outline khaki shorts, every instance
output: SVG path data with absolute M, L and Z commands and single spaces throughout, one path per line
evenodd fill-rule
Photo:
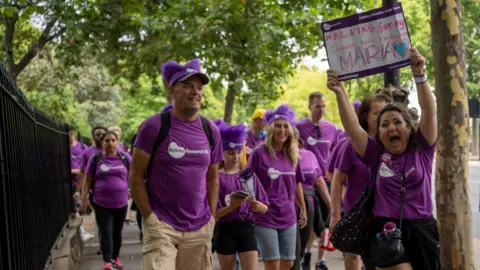
M 211 243 L 215 224 L 215 220 L 212 216 L 208 223 L 197 231 L 189 232 L 182 232 L 175 229 L 167 223 L 160 221 L 153 212 L 148 218 L 143 220 L 143 228 L 142 228 L 144 239 L 142 250 L 143 256 L 141 270 L 212 270 L 212 260 Z

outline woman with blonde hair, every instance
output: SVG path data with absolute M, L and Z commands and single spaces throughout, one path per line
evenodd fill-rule
M 295 115 L 289 105 L 281 105 L 275 110 L 266 112 L 264 118 L 267 124 L 267 135 L 264 144 L 257 146 L 250 155 L 247 166 L 257 175 L 267 195 L 270 205 L 267 213 L 256 217 L 256 234 L 258 245 L 266 270 L 290 269 L 293 265 L 295 257 L 297 230 L 297 220 L 295 206 L 295 201 L 299 205 L 301 212 L 298 222 L 302 229 L 306 224 L 306 209 L 302 185 L 304 178 L 301 169 L 298 165 L 299 155 L 299 149 L 294 136 L 291 123 L 294 119 Z

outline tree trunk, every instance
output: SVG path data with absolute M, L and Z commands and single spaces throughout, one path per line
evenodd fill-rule
M 227 94 L 225 100 L 224 121 L 226 123 L 230 124 L 232 120 L 233 114 L 234 106 L 236 95 L 236 89 L 238 85 L 236 82 L 236 75 L 231 75 L 230 73 L 229 78 Z
M 431 24 L 433 59 L 435 70 L 435 88 L 437 107 L 439 135 L 437 149 L 436 176 L 436 201 L 441 245 L 440 249 L 442 264 L 442 269 L 461 269 L 465 270 L 474 269 L 472 249 L 472 236 L 471 227 L 472 221 L 468 179 L 468 161 L 469 157 L 468 144 L 469 127 L 468 108 L 466 85 L 466 71 L 460 11 L 461 7 L 460 0 L 447 0 L 443 1 L 431 0 Z
M 478 118 L 473 118 L 472 121 L 472 132 L 473 130 L 472 139 L 472 143 L 471 148 L 472 146 L 471 152 L 473 156 L 477 157 L 479 153 L 479 146 L 478 141 L 479 137 L 478 130 Z

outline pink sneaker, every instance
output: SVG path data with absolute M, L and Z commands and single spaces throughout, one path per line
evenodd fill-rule
M 113 262 L 113 266 L 114 265 L 116 269 L 125 269 L 125 267 L 121 262 L 119 259 L 120 258 L 115 258 L 117 259 Z
M 114 270 L 114 269 L 111 263 L 105 262 L 104 263 L 104 268 L 102 269 L 107 270 Z

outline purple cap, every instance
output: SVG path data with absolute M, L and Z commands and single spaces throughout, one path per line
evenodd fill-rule
M 285 104 L 281 104 L 274 110 L 270 110 L 265 113 L 264 120 L 269 124 L 270 124 L 276 120 L 282 119 L 285 120 L 291 124 L 294 123 L 295 119 L 295 113 L 290 106 L 291 105 Z
M 172 110 L 173 108 L 173 104 L 169 104 L 163 108 L 161 112 L 161 113 Z
M 194 59 L 183 65 L 182 65 L 177 62 L 173 60 L 169 60 L 167 63 L 163 64 L 161 70 L 164 81 L 168 83 L 168 86 L 171 86 L 178 81 L 183 81 L 193 76 L 198 76 L 202 81 L 204 85 L 209 83 L 209 77 L 205 74 L 201 72 L 201 61 L 198 59 Z
M 359 107 L 360 107 L 361 103 L 361 102 L 356 100 L 352 102 L 352 104 L 354 108 L 354 109 L 356 113 Z
M 219 118 L 215 120 L 214 123 L 220 130 L 222 127 L 228 125 L 222 120 L 224 119 Z
M 238 125 L 232 126 L 225 125 L 220 128 L 220 134 L 221 134 L 223 150 L 242 150 L 246 137 L 245 131 L 246 127 L 243 123 Z

